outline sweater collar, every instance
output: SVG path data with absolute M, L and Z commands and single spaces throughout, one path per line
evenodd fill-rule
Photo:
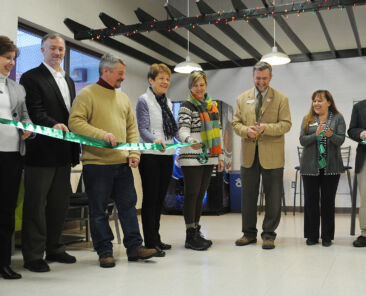
M 112 90 L 114 90 L 114 88 L 104 80 L 100 77 L 97 83 L 95 83 L 105 88 Z

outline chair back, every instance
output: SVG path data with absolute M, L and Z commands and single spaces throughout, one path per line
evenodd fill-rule
M 297 146 L 297 150 L 299 163 L 301 163 L 301 159 L 303 150 L 304 148 L 301 146 Z
M 347 147 L 342 147 L 340 148 L 341 154 L 342 159 L 344 167 L 349 167 L 351 151 L 351 146 L 345 146 Z

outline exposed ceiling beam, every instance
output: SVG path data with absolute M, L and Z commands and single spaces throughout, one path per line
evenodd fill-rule
M 331 52 L 334 58 L 336 58 L 336 50 L 334 45 L 331 39 L 330 35 L 322 17 L 319 11 L 317 11 L 316 14 L 323 31 L 324 34 L 328 44 Z
M 229 37 L 242 48 L 250 55 L 257 60 L 260 60 L 262 55 L 248 42 L 234 29 L 229 25 L 221 23 L 219 23 L 214 25 L 218 28 Z M 201 14 L 205 15 L 215 13 L 215 12 L 208 4 L 201 0 L 196 0 L 196 3 Z
M 316 0 L 312 1 L 304 0 L 300 3 L 291 2 L 290 3 L 268 7 L 261 7 L 230 12 L 225 12 L 215 13 L 203 16 L 184 17 L 168 20 L 156 22 L 140 23 L 131 25 L 119 26 L 114 28 L 90 29 L 78 32 L 74 38 L 77 40 L 103 38 L 106 36 L 111 36 L 120 35 L 128 33 L 132 34 L 138 32 L 166 30 L 168 28 L 173 29 L 177 27 L 192 27 L 192 24 L 197 27 L 197 25 L 210 24 L 217 21 L 225 23 L 227 22 L 243 20 L 249 20 L 270 15 L 277 16 L 301 13 L 334 8 L 362 5 L 366 3 L 366 0 Z
M 103 39 L 95 39 L 95 41 L 120 52 L 132 57 L 140 61 L 144 62 L 148 64 L 161 63 L 161 61 L 133 48 L 115 40 L 114 38 L 107 37 Z M 64 19 L 64 24 L 75 34 L 81 31 L 89 30 L 89 28 L 68 18 Z
M 360 56 L 362 55 L 361 50 L 361 45 L 358 31 L 352 6 L 349 6 L 346 8 L 349 20 L 353 31 L 356 42 L 357 47 L 359 55 Z
M 215 49 L 228 58 L 237 66 L 241 66 L 241 64 L 236 60 L 241 60 L 241 58 L 211 35 L 199 27 L 194 28 L 188 27 L 187 29 L 192 33 Z M 182 13 L 175 8 L 169 4 L 168 3 L 164 5 L 164 6 L 171 18 L 178 18 L 185 17 Z
M 209 63 L 210 63 L 213 68 L 217 69 L 218 67 L 215 63 L 219 62 L 219 60 L 209 54 L 191 42 L 189 45 L 189 49 L 192 53 L 201 58 Z M 187 49 L 187 39 L 183 37 L 177 33 L 173 31 L 169 32 L 167 30 L 165 31 L 161 30 L 163 31 L 156 31 L 168 39 L 172 41 L 185 49 Z M 135 10 L 135 13 L 138 18 L 141 22 L 150 22 L 154 20 L 155 18 L 140 8 L 139 8 Z
M 161 45 L 155 41 L 139 33 L 135 34 L 134 34 L 127 36 L 127 37 L 134 41 L 167 58 L 177 63 L 179 63 L 185 61 L 185 59 L 177 54 Z M 100 13 L 99 16 L 104 25 L 108 27 L 108 28 L 112 28 L 117 26 L 120 25 L 124 26 L 125 25 L 121 22 L 115 19 L 104 13 Z
M 256 31 L 258 35 L 260 35 L 265 42 L 271 47 L 273 47 L 274 43 L 273 37 L 272 37 L 260 22 L 256 19 L 251 19 L 249 23 L 248 24 Z M 249 8 L 240 0 L 231 0 L 233 6 L 236 11 L 244 10 Z M 277 49 L 281 52 L 285 52 L 280 45 L 276 42 Z

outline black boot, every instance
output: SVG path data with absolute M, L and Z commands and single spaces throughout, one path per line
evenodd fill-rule
M 186 230 L 186 235 L 185 248 L 189 248 L 195 250 L 207 250 L 209 246 L 210 245 L 206 242 L 199 236 L 197 231 L 196 228 L 191 227 Z
M 201 225 L 198 224 L 196 227 L 196 232 L 197 230 L 198 234 L 201 238 L 203 240 L 209 244 L 209 247 L 212 246 L 212 241 L 205 238 L 201 232 L 200 229 L 201 229 Z

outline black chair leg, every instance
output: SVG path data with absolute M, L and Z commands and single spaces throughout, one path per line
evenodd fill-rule
M 293 200 L 294 204 L 293 205 L 293 216 L 295 216 L 296 201 L 297 187 L 298 171 L 299 170 L 296 170 L 295 177 L 294 195 Z

